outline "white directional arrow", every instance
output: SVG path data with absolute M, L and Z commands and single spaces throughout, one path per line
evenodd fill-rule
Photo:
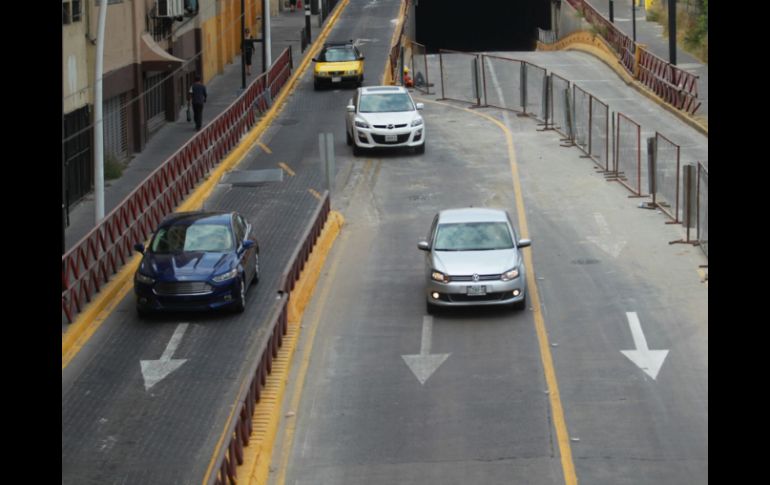
M 422 330 L 421 347 L 419 355 L 402 355 L 404 361 L 420 382 L 422 386 L 438 368 L 451 354 L 430 354 L 433 318 L 430 316 L 424 316 Z
M 187 322 L 178 325 L 171 339 L 159 360 L 144 360 L 140 361 L 142 374 L 144 379 L 145 390 L 148 390 L 178 368 L 188 360 L 186 359 L 171 359 L 181 340 L 188 326 Z
M 597 245 L 601 249 L 616 259 L 624 247 L 627 241 L 613 238 L 608 224 L 601 213 L 594 213 L 594 218 L 599 228 L 599 236 L 588 236 L 587 239 Z
M 667 350 L 650 350 L 642 330 L 641 325 L 636 312 L 628 312 L 626 313 L 634 342 L 636 350 L 620 350 L 624 355 L 653 379 L 655 380 L 669 351 Z

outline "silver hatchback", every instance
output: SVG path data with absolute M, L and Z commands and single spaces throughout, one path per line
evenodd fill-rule
M 519 239 L 509 216 L 505 210 L 484 208 L 445 209 L 436 215 L 431 226 L 427 240 L 419 242 L 418 248 L 426 252 L 426 288 L 427 310 L 430 314 L 438 307 L 485 305 L 510 305 L 517 309 L 525 309 L 527 289 L 525 265 L 520 249 L 532 245 L 529 239 Z

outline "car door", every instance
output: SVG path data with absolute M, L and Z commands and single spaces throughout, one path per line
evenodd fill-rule
M 233 221 L 233 226 L 237 243 L 236 245 L 241 265 L 244 269 L 246 276 L 246 282 L 250 281 L 254 276 L 255 269 L 254 265 L 250 263 L 252 259 L 252 249 L 244 250 L 243 245 L 247 235 L 246 225 L 242 217 L 238 214 L 234 214 Z
M 430 275 L 433 269 L 433 256 L 435 241 L 436 232 L 439 215 L 435 215 L 433 220 L 426 240 L 430 245 L 430 249 L 426 251 L 425 258 L 425 266 L 426 276 L 430 281 Z

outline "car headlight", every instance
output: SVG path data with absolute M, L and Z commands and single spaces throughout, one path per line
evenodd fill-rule
M 518 277 L 519 276 L 519 272 L 518 268 L 515 268 L 505 272 L 501 275 L 501 280 L 504 281 L 509 281 L 514 279 Z
M 413 120 L 411 124 L 412 127 L 420 126 L 423 124 L 423 120 L 422 118 L 418 118 L 414 120 Z
M 450 280 L 449 276 L 444 274 L 444 273 L 434 270 L 433 270 L 431 274 L 431 278 L 435 281 L 441 282 L 444 283 L 448 283 Z
M 238 273 L 238 272 L 237 268 L 222 274 L 214 277 L 211 279 L 215 282 L 220 283 L 236 277 Z
M 151 285 L 155 283 L 155 279 L 152 278 L 141 273 L 137 272 L 136 275 L 136 281 L 137 281 L 144 284 Z
M 345 75 L 354 75 L 358 74 L 358 71 L 356 70 L 347 70 L 349 71 L 345 71 Z
M 360 119 L 356 119 L 355 122 L 354 121 L 356 127 L 362 128 L 366 128 L 366 129 L 370 128 L 370 125 L 366 122 Z

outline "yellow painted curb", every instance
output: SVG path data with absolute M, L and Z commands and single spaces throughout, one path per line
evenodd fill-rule
M 344 223 L 344 217 L 338 212 L 332 211 L 289 298 L 288 309 L 288 332 L 274 362 L 272 372 L 268 375 L 265 387 L 256 406 L 252 419 L 253 429 L 248 445 L 244 449 L 244 463 L 237 468 L 237 483 L 266 484 L 268 478 L 272 452 L 280 418 L 281 408 L 292 360 L 300 332 L 300 324 L 305 307 L 311 299 L 318 279 L 327 257 Z
M 317 38 L 298 68 L 294 72 L 272 106 L 252 130 L 240 141 L 238 145 L 177 208 L 175 212 L 191 211 L 200 209 L 225 173 L 235 167 L 258 140 L 283 107 L 283 103 L 295 88 L 298 80 L 329 33 L 331 27 L 350 0 L 342 0 L 335 12 Z M 128 285 L 132 284 L 133 275 L 141 260 L 140 256 L 136 254 L 112 279 L 85 307 L 62 335 L 62 368 L 66 367 L 91 336 L 100 326 L 107 315 L 99 316 L 106 310 L 111 310 L 118 302 L 112 301 L 119 295 L 123 296 L 128 293 Z
M 610 67 L 625 83 L 673 114 L 698 131 L 708 137 L 708 125 L 704 119 L 682 112 L 667 103 L 651 90 L 635 79 L 627 72 L 615 54 L 603 38 L 588 31 L 577 31 L 552 44 L 537 43 L 537 51 L 577 50 L 593 55 Z

